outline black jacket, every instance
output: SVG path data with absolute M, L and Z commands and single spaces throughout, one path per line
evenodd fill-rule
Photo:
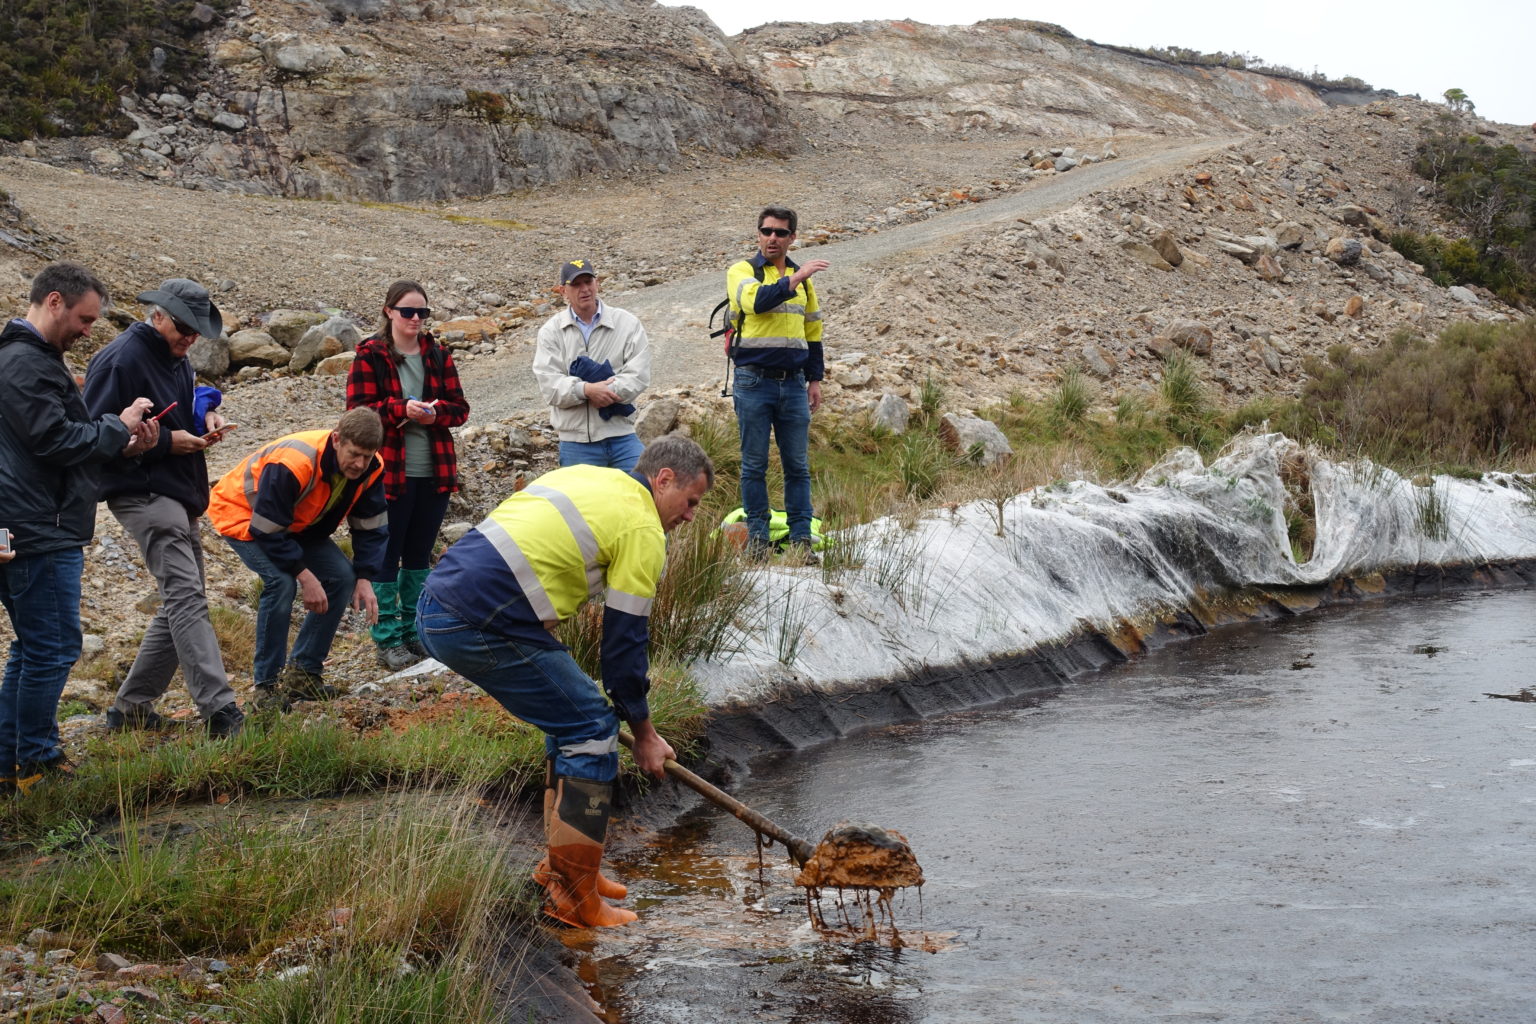
M 99 496 L 103 500 L 119 494 L 167 496 L 186 506 L 193 515 L 200 515 L 208 505 L 210 485 L 203 451 L 171 455 L 171 432 L 178 429 L 193 432 L 195 375 L 186 357 L 174 357 L 163 337 L 147 322 L 134 323 L 93 357 L 87 370 L 84 395 L 86 406 L 93 416 L 119 412 L 141 396 L 152 399 L 154 413 L 165 409 L 174 402 L 180 403 L 161 419 L 157 447 L 132 458 L 114 458 L 102 469 Z
M 11 529 L 17 555 L 37 555 L 87 545 L 94 534 L 99 469 L 128 443 L 130 433 L 115 413 L 91 419 L 80 391 L 61 353 L 25 324 L 11 320 L 0 333 L 0 525 Z

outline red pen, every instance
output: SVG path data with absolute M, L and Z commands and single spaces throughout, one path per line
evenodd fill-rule
M 176 408 L 180 401 L 173 401 L 172 403 L 151 418 L 151 422 L 158 422 L 164 416 L 175 408 Z

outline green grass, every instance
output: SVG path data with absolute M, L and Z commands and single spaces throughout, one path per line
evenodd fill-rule
M 231 815 L 178 837 L 123 805 L 115 828 L 88 835 L 0 883 L 0 923 L 13 936 L 40 927 L 54 933 L 87 962 L 98 952 L 114 952 L 139 962 L 174 963 L 187 956 L 211 955 L 233 962 L 217 1001 L 239 1005 L 242 1021 L 494 1020 L 497 963 L 516 963 L 515 936 L 536 906 L 523 865 L 506 856 L 505 844 L 482 822 L 472 792 L 448 790 L 406 799 L 379 801 L 320 817 Z M 156 985 L 170 1002 L 195 1002 L 195 984 Z M 275 978 L 272 973 L 294 962 L 312 966 L 294 981 Z

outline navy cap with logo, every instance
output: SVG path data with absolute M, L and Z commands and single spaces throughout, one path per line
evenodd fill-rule
M 584 275 L 591 275 L 595 277 L 596 272 L 590 260 L 584 259 L 577 259 L 565 263 L 561 268 L 560 275 L 560 282 L 562 286 L 569 284 L 578 277 Z

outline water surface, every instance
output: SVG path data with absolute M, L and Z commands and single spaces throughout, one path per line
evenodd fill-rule
M 1536 1016 L 1536 705 L 1484 697 L 1534 685 L 1536 592 L 1518 590 L 1345 608 L 1285 622 L 1236 627 L 1073 682 L 1060 692 L 760 760 L 736 796 L 811 840 L 842 817 L 863 818 L 906 833 L 928 876 L 922 897 L 897 898 L 897 916 L 913 948 L 823 941 L 807 928 L 804 900 L 776 849 L 762 883 L 746 827 L 712 810 L 679 827 L 644 857 L 622 866 L 642 922 L 598 936 L 580 952 L 582 971 L 612 1019 L 637 1024 L 708 1021 L 899 1024 L 972 1020 L 1081 1023 L 1163 1021 L 1529 1024 Z

